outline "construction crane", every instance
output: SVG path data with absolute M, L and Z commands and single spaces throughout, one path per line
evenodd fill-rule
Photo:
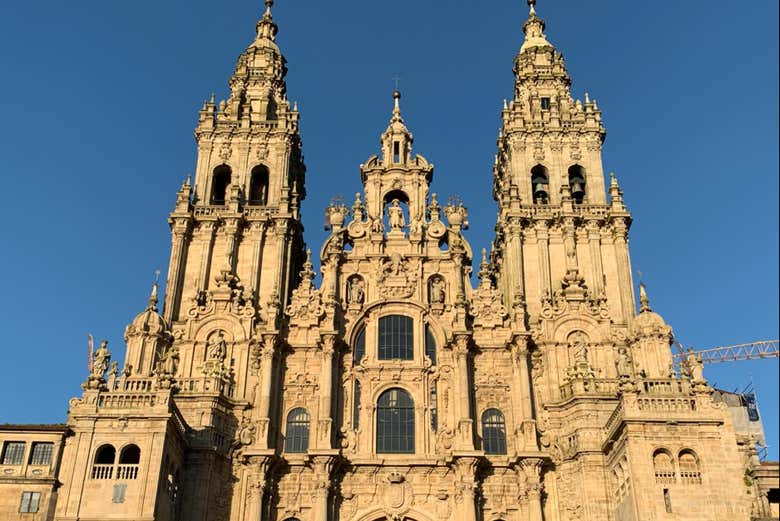
M 774 358 L 780 357 L 780 352 L 778 348 L 779 340 L 765 340 L 742 344 L 729 346 L 725 346 L 693 351 L 696 356 L 699 357 L 702 363 L 713 363 Z M 674 341 L 680 352 L 672 355 L 675 365 L 679 365 L 684 364 L 685 358 L 693 348 L 686 351 L 682 344 L 676 341 Z

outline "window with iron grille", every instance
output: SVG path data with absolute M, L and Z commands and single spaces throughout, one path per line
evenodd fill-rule
M 483 447 L 486 454 L 507 454 L 506 441 L 506 433 L 504 416 L 498 409 L 487 409 L 482 416 L 482 425 Z
M 365 354 L 365 328 L 362 328 L 359 332 L 355 338 L 353 349 L 353 365 L 359 365 Z
M 41 494 L 38 492 L 23 492 L 22 494 L 20 506 L 19 511 L 21 513 L 37 513 L 39 509 Z
M 16 442 L 10 441 L 5 443 L 3 450 L 2 458 L 0 464 L 5 465 L 22 465 L 24 458 L 25 449 L 26 445 L 25 442 Z
M 310 426 L 310 414 L 303 408 L 295 408 L 288 414 L 286 427 L 285 451 L 289 453 L 302 453 L 308 451 Z
M 397 315 L 391 315 L 379 319 L 379 329 L 378 356 L 380 360 L 389 360 L 393 359 L 412 360 L 414 355 L 413 350 L 413 320 L 409 317 Z
M 47 465 L 51 464 L 54 443 L 49 443 L 37 442 L 33 444 L 30 459 L 30 465 Z
M 408 393 L 401 389 L 394 388 L 386 391 L 380 396 L 377 405 L 377 453 L 400 453 L 413 454 L 415 450 L 414 402 Z

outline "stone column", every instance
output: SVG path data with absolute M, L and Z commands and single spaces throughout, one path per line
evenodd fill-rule
M 604 289 L 604 284 L 603 265 L 600 245 L 601 231 L 597 220 L 589 220 L 586 225 L 588 238 L 589 249 L 592 265 L 592 281 L 590 285 L 594 290 L 596 295 L 600 295 Z
M 475 473 L 478 461 L 476 458 L 467 457 L 457 458 L 456 465 L 456 494 L 455 499 L 459 506 L 459 519 L 462 521 L 477 521 L 475 494 L 476 492 Z
M 261 358 L 259 376 L 259 383 L 260 389 L 259 396 L 257 400 L 256 419 L 258 420 L 258 444 L 263 448 L 268 448 L 268 427 L 270 419 L 271 385 L 272 383 L 273 363 L 277 341 L 277 335 L 273 334 L 265 334 L 263 337 L 263 345 L 261 349 Z
M 459 394 L 457 415 L 458 419 L 458 448 L 474 450 L 472 430 L 473 421 L 470 414 L 469 366 L 468 368 L 469 343 L 470 339 L 468 335 L 461 334 L 455 335 L 453 347 L 457 362 L 457 371 L 456 378 L 458 382 L 458 394 Z
M 336 335 L 322 335 L 321 345 L 322 353 L 322 363 L 320 381 L 319 428 L 319 435 L 317 439 L 316 446 L 320 448 L 331 448 L 332 404 L 333 366 L 333 358 L 335 347 Z
M 316 456 L 312 458 L 314 477 L 314 491 L 313 512 L 312 521 L 328 521 L 329 515 L 330 472 L 334 462 L 332 457 L 328 456 Z
M 530 377 L 528 367 L 529 361 L 528 336 L 517 336 L 512 345 L 512 355 L 514 382 L 517 395 L 520 399 L 515 401 L 515 421 L 522 426 L 523 440 L 523 450 L 536 450 L 536 433 L 533 412 Z
M 252 266 L 253 268 L 250 275 L 250 280 L 249 287 L 259 298 L 261 277 L 263 262 L 263 254 L 265 239 L 266 222 L 252 223 L 250 230 L 257 235 L 254 242 Z
M 202 251 L 198 282 L 200 286 L 197 290 L 207 290 L 209 286 L 209 281 L 208 279 L 210 271 L 214 241 L 217 225 L 215 221 L 205 221 L 200 224 L 200 231 L 201 239 L 204 243 Z
M 543 514 L 541 500 L 542 485 L 541 476 L 543 460 L 540 458 L 526 458 L 520 461 L 520 466 L 516 469 L 518 473 L 520 481 L 526 483 L 526 493 L 528 504 L 528 521 L 543 521 Z
M 628 234 L 628 225 L 625 218 L 620 217 L 613 220 L 614 232 L 613 236 L 614 240 L 618 277 L 618 286 L 620 289 L 620 294 L 622 315 L 621 318 L 623 323 L 629 323 L 634 315 L 635 304 L 634 303 L 634 295 L 627 238 Z
M 549 233 L 546 221 L 537 221 L 535 224 L 539 259 L 540 281 L 540 289 L 542 295 L 552 291 L 551 284 L 550 262 L 549 255 Z
M 164 311 L 166 320 L 170 324 L 177 315 L 181 297 L 180 293 L 182 265 L 185 257 L 184 252 L 190 236 L 191 224 L 189 217 L 185 218 L 176 218 L 172 219 L 172 245 L 167 278 L 166 291 L 164 307 Z

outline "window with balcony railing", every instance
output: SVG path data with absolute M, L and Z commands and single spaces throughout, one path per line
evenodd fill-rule
M 656 483 L 663 484 L 671 484 L 676 482 L 676 474 L 672 455 L 664 449 L 658 449 L 653 456 L 653 463 Z

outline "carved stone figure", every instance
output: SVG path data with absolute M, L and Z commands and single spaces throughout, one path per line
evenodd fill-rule
M 390 207 L 388 207 L 388 223 L 391 230 L 399 230 L 405 227 L 405 220 L 402 207 L 400 207 L 400 203 L 398 199 L 393 199 Z
M 363 280 L 359 277 L 354 277 L 349 281 L 348 288 L 348 303 L 351 304 L 359 305 L 363 303 L 365 298 L 364 284 Z
M 179 363 L 179 353 L 177 348 L 172 344 L 162 355 L 158 363 L 158 373 L 172 376 L 176 375 Z
M 433 277 L 430 284 L 430 298 L 431 304 L 444 304 L 445 300 L 445 284 L 444 280 L 440 277 Z
M 618 356 L 616 361 L 616 365 L 618 376 L 622 378 L 630 378 L 632 374 L 632 363 L 627 348 L 623 347 L 618 350 Z
M 109 367 L 111 355 L 107 347 L 108 343 L 106 340 L 103 340 L 98 348 L 94 353 L 93 357 L 92 376 L 98 378 L 103 378 Z
M 705 380 L 703 376 L 703 363 L 700 355 L 696 354 L 692 348 L 687 351 L 685 359 L 686 368 L 689 376 L 693 382 L 704 382 Z
M 220 329 L 214 336 L 212 336 L 207 345 L 207 359 L 223 361 L 227 352 L 227 346 L 223 333 Z

